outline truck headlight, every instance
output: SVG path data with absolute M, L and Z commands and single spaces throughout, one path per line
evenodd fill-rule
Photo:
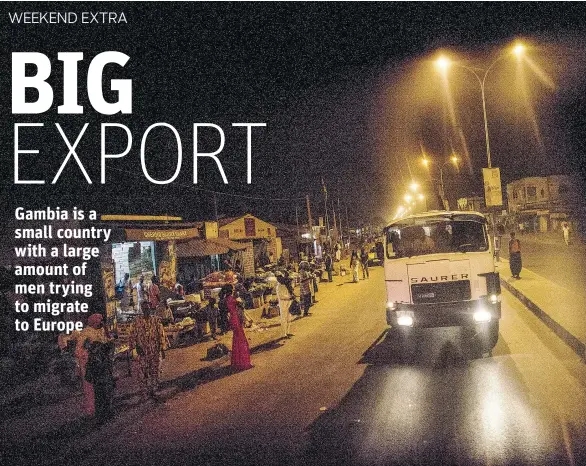
M 387 310 L 393 311 L 396 310 L 397 306 L 397 303 L 395 302 L 389 301 L 386 306 Z
M 495 294 L 491 294 L 489 297 L 489 300 L 492 304 L 496 304 L 501 301 L 501 299 L 500 295 Z
M 398 311 L 397 314 L 397 322 L 399 326 L 402 326 L 409 327 L 413 326 L 413 316 L 411 312 L 405 311 Z
M 481 323 L 490 322 L 492 317 L 490 313 L 486 310 L 485 309 L 481 309 L 474 312 L 473 317 L 475 322 Z

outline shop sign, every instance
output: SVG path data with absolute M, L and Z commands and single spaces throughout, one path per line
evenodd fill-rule
M 500 168 L 483 168 L 483 174 L 485 195 L 486 207 L 498 206 L 502 206 L 502 194 L 500 174 Z
M 126 241 L 164 241 L 188 239 L 199 237 L 199 233 L 197 228 L 189 228 L 187 229 L 154 230 L 152 229 L 125 229 Z

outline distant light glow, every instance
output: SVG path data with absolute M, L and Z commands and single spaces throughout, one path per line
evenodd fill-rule
M 429 159 L 425 158 L 422 159 L 422 163 L 426 168 L 428 167 L 430 162 Z
M 412 182 L 410 186 L 410 189 L 415 192 L 416 191 L 418 190 L 419 186 L 419 184 L 415 182 Z
M 513 47 L 512 51 L 515 56 L 517 59 L 521 59 L 524 56 L 526 48 L 524 44 L 520 43 L 518 43 Z
M 404 199 L 407 203 L 411 202 L 413 198 L 412 197 L 409 193 L 405 194 Z
M 451 60 L 445 56 L 440 56 L 436 61 L 436 66 L 440 72 L 445 73 L 447 73 L 448 70 L 451 65 Z

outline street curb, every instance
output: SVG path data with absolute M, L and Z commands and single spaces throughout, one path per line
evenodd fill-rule
M 521 292 L 513 286 L 505 279 L 501 277 L 500 280 L 501 285 L 520 301 L 537 317 L 551 330 L 567 345 L 586 363 L 586 345 L 561 325 L 553 319 L 542 309 Z

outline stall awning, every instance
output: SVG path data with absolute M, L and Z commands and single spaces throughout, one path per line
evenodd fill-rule
M 229 252 L 229 248 L 220 244 L 207 240 L 194 239 L 189 241 L 177 243 L 176 252 L 178 258 L 195 257 L 203 257 L 207 256 L 225 254 Z

